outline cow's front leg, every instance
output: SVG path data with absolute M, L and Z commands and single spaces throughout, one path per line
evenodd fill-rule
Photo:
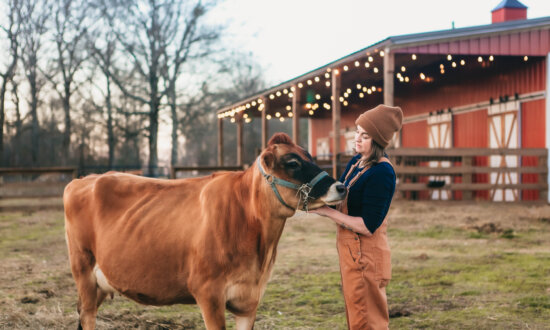
M 207 329 L 211 330 L 226 329 L 225 322 L 225 301 L 221 295 L 217 296 L 213 294 L 213 295 L 197 297 L 196 301 L 201 310 L 202 315 Z
M 249 330 L 253 329 L 256 316 L 256 310 L 248 315 L 244 316 L 235 316 L 236 325 L 236 329 L 239 330 Z

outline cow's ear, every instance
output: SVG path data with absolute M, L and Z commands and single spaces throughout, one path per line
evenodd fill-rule
M 264 153 L 262 156 L 263 161 L 267 168 L 272 168 L 274 167 L 275 160 L 275 156 L 272 152 L 266 151 L 268 152 L 264 152 Z

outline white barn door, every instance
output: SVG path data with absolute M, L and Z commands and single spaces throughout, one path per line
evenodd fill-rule
M 452 148 L 452 113 L 444 113 L 442 114 L 432 115 L 428 117 L 428 138 L 429 148 Z M 431 199 L 436 200 L 447 200 L 452 199 L 451 190 L 445 190 L 435 189 L 431 191 Z M 429 161 L 429 167 L 436 168 L 446 168 L 452 166 L 450 161 Z M 451 183 L 451 176 L 430 176 L 429 181 L 444 181 L 446 186 Z
M 494 105 L 489 108 L 488 117 L 489 129 L 489 148 L 518 148 L 519 143 L 518 130 L 518 116 L 519 102 L 509 102 L 507 103 Z M 498 189 L 496 188 L 491 190 L 490 197 L 492 201 L 519 201 L 519 193 L 518 189 Z M 518 167 L 518 156 L 511 156 L 489 156 L 489 166 L 498 168 L 511 167 Z M 492 172 L 490 175 L 490 183 L 495 184 L 518 184 L 518 174 L 507 172 Z

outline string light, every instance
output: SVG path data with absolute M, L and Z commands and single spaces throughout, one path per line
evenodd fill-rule
M 309 112 L 308 112 L 310 116 L 314 114 L 314 111 L 313 110 L 309 110 Z
M 281 116 L 280 112 L 276 112 L 275 115 L 277 118 L 281 117 Z
M 307 80 L 307 84 L 310 85 L 312 85 L 312 80 Z
M 447 56 L 447 60 L 450 61 L 452 60 L 452 57 L 449 53 Z
M 288 89 L 285 88 L 283 91 L 283 95 L 284 93 L 285 95 L 288 94 Z
M 481 63 L 483 60 L 481 56 L 479 56 L 477 60 L 479 60 L 477 61 Z
M 286 108 L 287 111 L 291 111 L 292 109 L 290 105 L 287 105 Z
M 319 82 L 320 80 L 320 78 L 319 77 L 315 77 L 314 80 L 315 82 Z
M 405 66 L 401 66 L 401 71 L 404 72 L 406 71 L 406 67 Z
M 465 65 L 465 61 L 463 58 L 460 62 L 461 66 L 464 66 Z
M 383 57 L 385 56 L 385 52 L 384 51 L 380 51 L 380 56 Z
M 359 61 L 355 61 L 354 65 L 355 63 L 355 67 L 359 67 L 360 66 L 360 62 Z
M 279 91 L 277 91 L 276 94 L 277 97 L 280 97 L 281 96 L 281 92 Z
M 266 114 L 266 119 L 269 120 L 273 117 L 272 116 L 268 114 L 267 116 Z
M 330 74 L 328 73 L 329 72 L 325 73 L 324 77 L 325 75 L 325 78 L 329 79 L 327 78 L 330 78 Z
M 417 58 L 416 54 L 412 54 L 411 58 L 413 59 L 411 60 L 416 60 Z
M 343 67 L 344 71 L 348 71 L 349 69 L 347 65 L 346 65 Z
M 372 56 L 368 56 L 368 62 L 373 62 L 373 57 Z
M 452 67 L 455 68 L 456 68 L 457 65 L 456 62 L 453 61 L 452 63 Z
M 493 55 L 490 55 L 489 57 L 489 61 L 493 61 L 494 59 Z
M 379 71 L 377 67 L 374 67 L 373 70 L 374 73 L 378 73 Z
M 370 63 L 369 62 L 365 62 L 365 67 L 368 68 L 370 67 Z
M 332 84 L 328 81 L 325 82 L 326 87 L 330 87 L 331 85 Z
M 288 115 L 288 117 L 292 118 L 293 117 L 293 113 L 291 112 L 289 112 Z
M 524 56 L 523 60 L 526 61 L 528 61 L 528 56 Z
M 423 80 L 425 80 L 426 77 L 424 73 L 420 73 L 420 78 Z
M 272 101 L 275 97 L 273 94 L 270 94 L 269 97 Z
M 303 86 L 302 82 L 301 84 L 300 82 L 298 85 L 299 88 L 302 88 Z
M 280 117 L 279 119 L 282 123 L 283 121 L 284 123 L 285 119 L 284 117 Z

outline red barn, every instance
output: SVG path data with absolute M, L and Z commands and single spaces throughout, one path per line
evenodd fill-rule
M 400 106 L 404 112 L 404 124 L 400 135 L 396 137 L 393 147 L 402 150 L 409 148 L 434 148 L 439 149 L 480 148 L 509 149 L 548 148 L 550 133 L 547 129 L 549 103 L 548 92 L 550 40 L 550 17 L 527 19 L 527 8 L 515 0 L 503 0 L 492 12 L 493 23 L 488 25 L 390 37 L 324 66 L 221 109 L 218 113 L 220 134 L 223 128 L 222 123 L 228 119 L 237 124 L 238 157 L 240 166 L 243 158 L 242 141 L 243 124 L 254 118 L 260 118 L 262 125 L 262 147 L 267 142 L 269 121 L 291 121 L 293 139 L 305 147 L 319 160 L 332 159 L 334 174 L 337 174 L 339 156 L 352 154 L 354 121 L 360 113 L 381 103 Z M 442 176 L 447 185 L 460 186 L 464 181 L 491 184 L 500 189 L 477 189 L 470 198 L 500 200 L 546 199 L 547 181 L 547 168 L 543 171 L 523 170 L 512 173 L 507 172 L 472 170 L 471 175 L 460 177 Z M 520 155 L 504 153 L 472 157 L 472 166 L 508 167 L 546 166 L 546 160 L 528 152 Z M 414 198 L 462 199 L 462 191 L 441 190 L 415 193 Z M 453 157 L 446 160 L 420 162 L 427 166 L 447 167 L 453 164 Z M 299 141 L 300 121 L 308 123 L 308 141 Z M 532 190 L 505 189 L 520 183 L 537 183 Z M 221 136 L 218 159 L 220 163 L 223 155 Z M 427 176 L 416 181 L 424 184 L 434 176 Z

